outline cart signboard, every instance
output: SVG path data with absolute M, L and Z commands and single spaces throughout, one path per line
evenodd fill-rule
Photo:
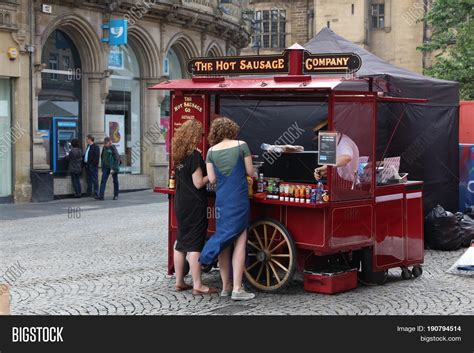
M 362 62 L 361 57 L 354 53 L 322 54 L 312 54 L 308 51 L 302 50 L 302 56 L 294 56 L 290 55 L 290 50 L 285 50 L 282 54 L 276 55 L 255 55 L 235 57 L 215 57 L 195 58 L 188 61 L 187 67 L 187 71 L 194 76 L 213 76 L 217 75 L 222 76 L 230 75 L 273 74 L 281 74 L 290 72 L 290 66 L 297 65 L 298 61 L 303 64 L 301 74 L 342 74 L 355 73 L 360 69 Z
M 337 145 L 337 132 L 319 132 L 318 139 L 318 165 L 325 165 L 336 166 L 336 161 L 337 155 L 336 151 Z
M 315 74 L 313 73 L 322 74 L 336 74 L 355 73 L 360 69 L 362 62 L 361 58 L 356 54 L 352 53 L 330 54 L 312 54 L 306 51 L 305 50 L 303 58 L 304 62 L 304 67 L 303 69 L 304 73 Z
M 171 111 L 172 119 L 171 134 L 170 138 L 172 139 L 177 129 L 184 123 L 189 120 L 197 120 L 203 125 L 203 129 L 206 129 L 205 123 L 206 109 L 206 101 L 204 95 L 172 95 L 172 104 Z M 205 139 L 203 139 L 198 147 L 204 154 L 205 151 Z
M 240 75 L 275 73 L 289 73 L 289 67 L 288 52 L 286 51 L 281 54 L 277 55 L 248 56 L 232 57 L 196 58 L 188 61 L 187 69 L 189 73 L 195 76 L 204 75 Z

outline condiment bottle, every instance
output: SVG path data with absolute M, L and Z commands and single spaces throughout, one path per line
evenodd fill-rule
M 295 200 L 294 193 L 294 189 L 295 189 L 294 185 L 290 185 L 289 188 L 289 202 L 294 202 Z
M 306 186 L 306 203 L 309 204 L 311 203 L 311 188 L 310 186 Z
M 257 192 L 260 193 L 264 192 L 264 177 L 263 173 L 260 173 L 259 175 L 257 187 Z
M 284 200 L 285 202 L 289 202 L 289 189 L 290 185 L 289 184 L 285 184 L 284 187 Z
M 306 190 L 305 186 L 301 186 L 300 191 L 300 203 L 305 203 L 306 197 Z
M 168 185 L 169 189 L 175 189 L 176 185 L 175 175 L 174 171 L 172 171 L 170 176 L 169 183 Z

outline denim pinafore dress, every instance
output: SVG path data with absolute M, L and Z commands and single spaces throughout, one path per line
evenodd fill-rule
M 212 264 L 223 250 L 232 244 L 243 231 L 247 229 L 249 221 L 250 209 L 248 194 L 248 185 L 246 177 L 246 172 L 243 154 L 239 144 L 239 157 L 229 176 L 222 174 L 219 169 L 213 161 L 213 165 L 216 175 L 217 183 L 215 208 L 216 206 L 216 231 L 209 239 L 206 243 L 201 253 L 199 262 L 204 265 Z

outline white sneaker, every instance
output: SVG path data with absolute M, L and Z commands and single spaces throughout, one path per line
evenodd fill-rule
M 221 297 L 227 297 L 231 296 L 232 292 L 232 290 L 225 290 L 223 289 L 220 294 Z
M 232 291 L 231 299 L 237 301 L 243 301 L 250 300 L 255 298 L 255 294 L 247 292 L 242 288 L 240 291 L 236 292 L 237 291 Z

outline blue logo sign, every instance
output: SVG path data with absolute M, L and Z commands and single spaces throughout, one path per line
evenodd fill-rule
M 123 19 L 115 19 L 110 21 L 107 25 L 103 25 L 102 28 L 109 29 L 109 37 L 101 39 L 104 42 L 108 42 L 111 46 L 115 46 L 126 45 L 128 42 L 128 21 Z

